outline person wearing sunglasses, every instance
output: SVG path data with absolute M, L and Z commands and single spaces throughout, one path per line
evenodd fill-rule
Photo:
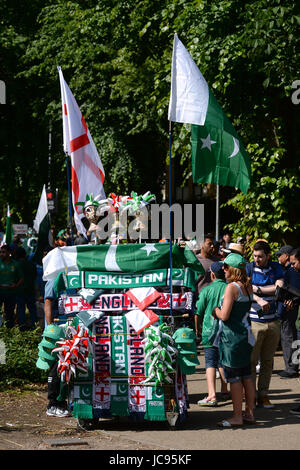
M 221 306 L 214 309 L 214 316 L 220 320 L 219 325 L 219 347 L 220 361 L 222 365 L 226 379 L 230 386 L 231 396 L 233 404 L 233 416 L 227 420 L 220 421 L 218 425 L 223 428 L 229 428 L 241 426 L 246 423 L 251 424 L 255 423 L 253 412 L 255 397 L 255 391 L 251 373 L 251 355 L 254 339 L 251 333 L 250 324 L 248 318 L 253 295 L 251 282 L 245 271 L 246 261 L 241 255 L 234 253 L 230 253 L 224 260 L 224 268 L 227 285 L 225 289 L 223 301 Z M 245 411 L 243 415 L 243 398 L 245 390 Z

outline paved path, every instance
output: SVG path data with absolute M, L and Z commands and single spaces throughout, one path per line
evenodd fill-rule
M 203 367 L 204 361 L 203 353 L 200 351 L 200 365 L 195 374 L 188 377 L 188 383 L 190 403 L 189 417 L 182 429 L 170 430 L 167 426 L 160 423 L 150 423 L 138 429 L 131 429 L 126 421 L 118 423 L 104 424 L 100 425 L 102 430 L 109 435 L 142 443 L 152 446 L 157 449 L 170 450 L 300 450 L 300 418 L 289 413 L 290 409 L 300 405 L 300 379 L 282 379 L 277 375 L 278 371 L 283 369 L 282 352 L 276 353 L 269 397 L 272 402 L 276 405 L 274 409 L 268 410 L 257 408 L 255 413 L 257 424 L 237 429 L 219 429 L 216 424 L 220 420 L 228 418 L 232 415 L 232 405 L 231 401 L 220 404 L 217 408 L 201 408 L 197 407 L 197 401 L 206 395 L 206 381 Z M 221 385 L 218 380 L 218 391 Z

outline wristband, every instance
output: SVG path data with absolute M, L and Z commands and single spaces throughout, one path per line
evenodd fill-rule
M 262 295 L 262 292 L 260 287 L 257 287 L 257 291 L 256 294 L 261 295 Z

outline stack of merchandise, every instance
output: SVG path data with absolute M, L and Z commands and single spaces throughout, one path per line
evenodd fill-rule
M 194 331 L 190 328 L 184 327 L 186 328 L 180 328 L 176 330 L 173 336 L 173 339 L 178 350 L 178 362 L 181 372 L 188 375 L 196 373 L 196 366 L 200 364 L 197 355 L 196 336 Z
M 45 329 L 43 333 L 43 338 L 39 345 L 38 359 L 36 365 L 39 368 L 43 370 L 47 370 L 51 368 L 54 363 L 57 359 L 57 354 L 52 352 L 56 346 L 56 342 L 61 339 L 65 337 L 64 331 L 61 327 L 54 324 L 49 324 Z

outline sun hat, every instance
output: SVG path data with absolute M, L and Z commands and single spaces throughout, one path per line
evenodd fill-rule
M 240 268 L 244 268 L 247 263 L 247 261 L 240 254 L 234 253 L 230 253 L 224 260 L 224 264 L 237 268 L 242 269 Z
M 55 348 L 56 345 L 56 341 L 49 338 L 43 337 L 42 341 L 39 344 L 39 346 L 43 346 L 42 347 L 51 349 Z
M 51 338 L 57 340 L 60 338 L 64 338 L 65 336 L 63 329 L 57 325 L 53 324 L 49 324 L 44 330 L 42 337 Z
M 195 341 L 196 337 L 195 332 L 190 328 L 185 327 L 177 329 L 173 335 L 173 340 L 174 338 L 175 343 L 192 343 Z
M 197 354 L 193 353 L 188 353 L 190 354 L 180 354 L 178 358 L 180 363 L 183 363 L 188 366 L 195 366 L 200 364 L 198 359 Z
M 180 353 L 184 354 L 197 353 L 197 348 L 196 341 L 192 341 L 194 342 L 182 343 L 176 343 L 176 347 Z
M 39 349 L 38 357 L 41 358 L 45 359 L 51 362 L 55 361 L 55 356 L 51 354 L 51 350 L 48 348 L 44 348 L 43 346 L 39 345 L 38 349 Z
M 38 359 L 36 363 L 36 367 L 43 370 L 47 370 L 50 369 L 53 364 L 53 361 L 50 361 L 44 358 L 40 357 L 38 357 Z
M 244 248 L 242 244 L 240 243 L 230 243 L 228 246 L 228 248 L 224 248 L 223 251 L 226 253 L 237 253 L 243 255 L 244 251 Z

